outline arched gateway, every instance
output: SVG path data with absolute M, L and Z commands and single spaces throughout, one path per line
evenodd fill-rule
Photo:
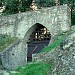
M 64 32 L 68 30 L 70 30 L 71 20 L 70 8 L 66 5 L 62 5 L 60 6 L 55 6 L 48 8 L 43 8 L 35 11 L 31 11 L 24 13 L 19 14 L 11 15 L 7 17 L 1 17 L 0 20 L 1 20 L 0 25 L 1 23 L 0 32 L 2 34 L 7 34 L 13 36 L 14 36 L 14 35 L 20 39 L 20 41 L 18 41 L 13 45 L 2 53 L 2 61 L 3 67 L 7 68 L 8 69 L 13 69 L 19 66 L 25 65 L 27 61 L 27 60 L 31 60 L 32 56 L 31 58 L 32 53 L 36 53 L 40 52 L 40 50 L 49 44 L 54 40 L 55 35 L 60 34 L 58 33 Z
M 32 59 L 32 55 L 33 53 L 37 53 L 41 52 L 41 50 L 49 44 L 51 37 L 51 35 L 48 29 L 44 26 L 38 23 L 37 23 L 33 25 L 27 32 L 25 36 L 26 37 L 27 37 L 27 42 L 26 40 L 28 49 L 27 54 L 27 61 L 31 61 Z M 27 36 L 27 35 L 28 35 L 29 36 Z

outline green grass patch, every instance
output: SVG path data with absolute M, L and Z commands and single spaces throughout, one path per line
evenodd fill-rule
M 10 72 L 10 75 L 47 75 L 47 74 L 50 69 L 50 65 L 47 63 L 41 63 L 43 62 L 35 64 L 33 63 L 34 64 L 29 64 L 24 67 L 20 67 L 17 69 L 15 70 L 18 71 L 20 73 L 12 74 Z
M 50 51 L 56 47 L 59 46 L 65 36 L 66 35 L 62 35 L 58 37 L 52 44 L 48 46 L 43 49 L 42 48 L 42 52 L 46 52 Z
M 12 37 L 7 35 L 4 35 L 0 34 L 0 53 L 2 51 L 10 45 L 10 44 L 14 43 L 17 38 L 16 37 Z
M 59 34 L 58 36 L 52 44 L 44 48 L 43 48 L 41 52 L 48 52 L 60 45 L 60 44 L 66 36 L 70 35 L 71 33 L 75 32 L 75 31 L 71 30 L 69 31 L 67 31 Z

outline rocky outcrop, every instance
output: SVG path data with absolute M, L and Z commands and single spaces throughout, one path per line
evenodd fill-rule
M 72 34 L 67 37 L 69 38 L 64 39 L 68 41 L 66 42 L 68 43 L 64 44 L 63 48 L 64 47 L 63 51 L 62 49 L 61 51 L 60 46 L 57 47 L 53 50 L 49 52 L 36 54 L 33 54 L 33 61 L 37 61 L 36 62 L 40 61 L 47 62 L 51 64 L 50 73 L 50 75 L 75 75 L 75 41 L 74 36 L 71 36 L 75 33 L 72 33 Z

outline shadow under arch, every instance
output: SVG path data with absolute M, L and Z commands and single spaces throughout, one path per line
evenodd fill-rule
M 49 30 L 43 25 L 38 23 L 35 24 L 31 27 L 29 28 L 25 35 L 24 40 L 24 49 L 26 50 L 27 54 L 27 61 L 31 61 L 32 59 L 32 54 L 35 53 L 39 53 L 44 47 L 48 45 L 51 39 L 51 34 Z

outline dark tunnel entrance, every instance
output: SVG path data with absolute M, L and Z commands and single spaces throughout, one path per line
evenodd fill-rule
M 27 41 L 28 46 L 27 59 L 27 61 L 32 61 L 32 54 L 35 53 L 40 53 L 42 49 L 48 45 L 50 41 L 51 37 L 51 35 L 48 29 L 42 25 L 38 23 L 36 23 L 36 27 L 30 36 L 28 42 Z

